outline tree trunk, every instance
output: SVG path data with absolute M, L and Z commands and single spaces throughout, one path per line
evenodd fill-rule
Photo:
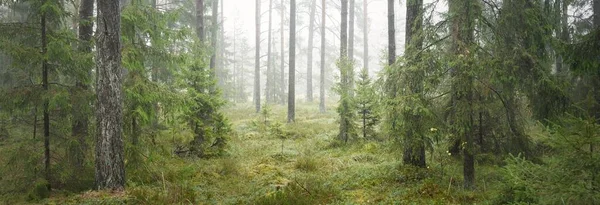
M 274 88 L 273 83 L 274 77 L 272 69 L 272 16 L 272 8 L 273 0 L 269 0 L 269 15 L 268 32 L 267 59 L 266 90 L 265 88 L 266 95 L 265 95 L 267 103 L 270 103 L 273 99 L 273 92 L 272 92 Z
M 406 133 L 404 137 L 404 144 L 403 163 L 424 168 L 426 165 L 426 161 L 424 141 L 420 134 L 423 130 L 421 126 L 421 116 L 410 111 L 404 111 L 404 119 L 407 123 L 406 128 Z M 406 17 L 405 36 L 405 46 L 406 44 L 405 55 L 408 58 L 407 63 L 418 64 L 420 57 L 415 55 L 422 49 L 422 14 L 423 0 L 409 0 L 406 5 L 407 9 Z M 412 93 L 421 97 L 422 97 L 422 81 L 421 77 L 424 74 L 421 69 L 416 71 L 408 71 L 411 76 L 409 87 Z
M 344 59 L 342 58 L 348 57 L 348 39 L 347 35 L 348 25 L 348 0 L 341 0 L 341 14 L 340 41 L 341 39 L 340 48 L 340 58 Z
M 218 26 L 219 30 L 219 38 L 218 43 L 219 43 L 218 47 L 219 49 L 218 56 L 217 60 L 218 58 L 217 68 L 219 68 L 219 74 L 220 82 L 219 86 L 220 88 L 224 88 L 226 80 L 227 76 L 226 77 L 225 60 L 225 46 L 224 17 L 224 0 L 221 0 L 220 7 L 220 22 Z
M 309 25 L 308 46 L 307 67 L 307 101 L 309 102 L 313 102 L 313 88 L 312 84 L 313 76 L 312 74 L 313 62 L 314 33 L 315 12 L 316 8 L 316 0 L 311 0 L 310 10 Z
M 253 102 L 255 103 L 255 107 L 256 113 L 260 112 L 261 105 L 260 86 L 260 37 L 261 29 L 260 31 L 261 12 L 260 7 L 261 9 L 261 0 L 256 0 L 255 23 L 256 23 L 255 44 L 255 61 L 254 84 L 254 95 Z
M 43 109 L 44 145 L 44 158 L 45 178 L 48 184 L 47 188 L 50 190 L 51 188 L 50 157 L 50 135 L 49 128 L 50 130 L 49 109 L 49 98 L 48 69 L 47 50 L 47 17 L 46 12 L 42 11 L 41 22 L 41 51 L 43 56 L 42 67 L 42 84 L 44 92 L 46 96 L 44 96 Z M 44 4 L 46 1 L 44 0 Z
M 204 43 L 205 34 L 204 25 L 204 0 L 196 0 L 196 21 L 197 25 L 196 28 L 197 36 L 200 41 L 200 43 Z
M 388 13 L 388 65 L 392 65 L 395 61 L 396 57 L 396 53 L 395 34 L 395 29 L 394 8 L 394 0 L 388 0 L 388 7 L 387 5 Z
M 326 33 L 325 29 L 326 21 L 326 4 L 325 0 L 322 0 L 322 12 L 321 19 L 322 17 L 321 28 L 321 52 L 320 79 L 320 103 L 319 107 L 321 113 L 325 113 L 326 109 L 325 104 L 325 61 Z
M 97 1 L 98 10 L 97 11 L 98 16 L 97 37 L 97 55 L 96 59 L 97 67 L 97 81 L 96 85 L 97 101 L 96 112 L 97 116 L 96 166 L 96 185 L 98 189 L 123 190 L 125 185 L 124 153 L 122 133 L 123 115 L 122 111 L 123 107 L 122 90 L 121 52 L 120 33 L 120 16 L 119 3 L 117 0 L 107 1 Z
M 593 3 L 593 12 L 594 10 L 593 16 L 594 14 L 593 20 L 593 24 L 596 29 L 600 28 L 600 0 L 594 0 Z
M 281 0 L 281 4 L 280 2 L 281 8 L 281 12 L 280 33 L 281 37 L 280 48 L 281 52 L 280 67 L 280 104 L 284 104 L 286 100 L 285 95 L 285 91 L 284 87 L 285 83 L 285 55 L 284 44 L 285 46 L 284 39 L 285 13 L 285 7 L 284 0 Z
M 72 94 L 72 115 L 73 119 L 72 124 L 72 137 L 78 141 L 79 146 L 75 148 L 74 161 L 76 167 L 81 170 L 85 159 L 85 151 L 87 148 L 85 141 L 88 135 L 88 116 L 90 115 L 89 111 L 90 107 L 87 95 L 88 86 L 86 82 L 79 79 L 77 79 L 76 85 Z M 94 6 L 94 0 L 82 0 L 79 9 L 79 37 L 80 42 L 78 46 L 78 51 L 86 53 L 91 53 L 91 40 L 93 33 L 93 23 L 92 19 Z M 88 74 L 91 72 L 91 68 L 85 70 Z
M 470 73 L 470 63 L 464 62 L 460 65 L 455 67 L 451 72 L 452 77 L 454 78 L 452 86 L 452 96 L 451 96 L 453 107 L 452 115 L 454 116 L 452 122 L 455 135 L 462 137 L 464 143 L 463 152 L 463 165 L 464 187 L 467 189 L 473 189 L 475 180 L 473 135 L 475 134 L 473 126 L 474 122 L 473 115 L 473 91 L 472 84 L 473 78 Z M 452 16 L 451 26 L 452 50 L 457 59 L 473 58 L 468 49 L 473 45 L 474 41 L 473 37 L 474 27 L 474 22 L 477 0 L 458 0 L 449 2 L 449 11 Z
M 217 80 L 217 84 L 219 85 L 222 83 L 220 78 L 219 78 L 216 66 L 217 41 L 218 39 L 218 4 L 219 0 L 212 0 L 213 5 L 211 9 L 212 13 L 211 20 L 211 42 L 210 40 L 211 46 L 211 51 L 210 66 L 210 72 L 213 78 Z M 215 85 L 211 85 L 210 90 L 212 94 L 215 90 L 216 90 Z
M 290 29 L 289 34 L 290 32 L 289 43 L 289 71 L 288 104 L 288 123 L 293 123 L 295 120 L 295 57 L 296 53 L 295 50 L 296 44 L 295 46 L 296 34 L 296 0 L 290 0 Z
M 364 48 L 363 55 L 364 53 L 363 61 L 364 59 L 363 66 L 364 68 L 367 72 L 368 74 L 369 66 L 369 54 L 368 43 L 369 45 L 368 36 L 368 32 L 369 28 L 368 23 L 368 4 L 367 0 L 363 0 L 363 11 L 364 15 L 363 34 L 364 43 L 363 44 Z
M 355 28 L 354 24 L 355 18 L 355 0 L 349 0 L 350 5 L 349 6 L 349 20 L 348 25 L 349 23 L 349 29 L 348 34 L 349 32 L 348 45 L 348 60 L 353 63 L 354 61 L 354 32 Z M 349 89 L 350 96 L 354 96 L 354 67 L 353 65 L 349 71 L 349 77 L 348 82 L 349 80 L 350 91 Z

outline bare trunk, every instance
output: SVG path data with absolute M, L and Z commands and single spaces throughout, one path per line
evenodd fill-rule
M 96 185 L 98 189 L 123 190 L 125 185 L 124 153 L 122 133 L 123 115 L 122 111 L 123 107 L 122 87 L 121 52 L 120 33 L 120 13 L 118 1 L 97 1 L 98 8 L 97 12 L 98 16 L 97 37 L 97 82 L 96 89 L 97 97 L 96 116 L 97 120 L 96 163 Z
M 296 53 L 295 50 L 296 44 L 295 46 L 296 32 L 296 0 L 290 0 L 290 25 L 289 50 L 290 48 L 289 55 L 289 71 L 288 104 L 288 123 L 293 123 L 295 120 L 295 57 Z
M 255 103 L 255 107 L 256 113 L 259 113 L 261 107 L 260 84 L 260 37 L 261 29 L 260 31 L 261 11 L 261 4 L 260 6 L 261 0 L 256 0 L 255 21 L 256 25 L 255 42 L 255 61 L 254 84 L 254 95 L 253 102 Z
M 388 7 L 387 5 L 388 11 L 388 65 L 390 65 L 394 64 L 396 58 L 396 54 L 395 33 L 395 29 L 394 8 L 394 0 L 388 0 Z
M 213 5 L 212 6 L 211 11 L 212 9 L 211 24 L 211 39 L 210 44 L 211 42 L 211 49 L 210 68 L 210 72 L 213 78 L 217 80 L 217 84 L 221 85 L 221 80 L 217 74 L 218 74 L 216 66 L 217 41 L 218 33 L 218 4 L 219 0 L 212 0 Z M 213 85 L 210 87 L 211 93 L 215 91 L 216 87 Z
M 196 24 L 197 22 L 196 28 L 197 36 L 201 43 L 204 43 L 205 36 L 204 23 L 204 0 L 196 0 Z
M 369 28 L 368 23 L 368 4 L 367 0 L 363 0 L 363 4 L 364 22 L 363 26 L 364 26 L 363 30 L 364 48 L 363 47 L 364 51 L 363 50 L 364 58 L 363 56 L 364 61 L 363 66 L 364 68 L 367 72 L 368 74 L 369 68 L 369 54 L 368 43 L 369 45 L 368 36 L 368 32 Z
M 308 41 L 307 72 L 307 101 L 309 102 L 313 102 L 313 88 L 312 83 L 313 77 L 312 73 L 313 61 L 314 33 L 315 12 L 316 8 L 316 0 L 311 0 L 310 11 L 309 34 Z
M 355 28 L 354 24 L 355 18 L 355 0 L 349 0 L 349 21 L 348 23 L 349 27 L 348 34 L 349 32 L 348 47 L 348 56 L 349 60 L 353 61 L 354 59 L 354 32 Z
M 273 99 L 273 92 L 274 88 L 273 83 L 274 78 L 272 64 L 272 8 L 273 0 L 269 0 L 269 15 L 268 32 L 268 36 L 267 63 L 267 72 L 266 87 L 265 92 L 266 90 L 266 95 L 265 95 L 267 103 L 269 103 L 274 100 Z
M 322 0 L 322 12 L 321 19 L 322 17 L 321 28 L 321 52 L 320 79 L 320 112 L 323 113 L 326 111 L 325 102 L 325 61 L 326 33 L 325 29 L 326 23 L 326 4 L 325 0 Z
M 281 5 L 280 3 L 281 9 L 281 14 L 280 12 L 281 17 L 280 24 L 280 31 L 281 39 L 280 46 L 281 53 L 280 68 L 280 98 L 280 104 L 284 104 L 286 100 L 285 97 L 285 91 L 284 87 L 285 83 L 285 52 L 284 47 L 285 43 L 284 39 L 285 13 L 285 7 L 284 0 L 281 0 Z
M 348 39 L 347 35 L 348 19 L 348 0 L 341 0 L 341 25 L 340 30 L 341 28 L 340 35 L 341 42 L 340 45 L 340 58 L 348 57 Z

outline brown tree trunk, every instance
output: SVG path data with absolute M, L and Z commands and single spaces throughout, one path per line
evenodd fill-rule
M 325 102 L 325 59 L 326 35 L 325 31 L 326 19 L 326 4 L 325 0 L 322 0 L 322 12 L 321 19 L 322 17 L 321 28 L 321 53 L 320 78 L 320 102 L 319 109 L 320 107 L 320 112 L 323 113 L 326 111 Z
M 256 25 L 255 42 L 255 61 L 254 84 L 254 95 L 253 102 L 255 103 L 255 107 L 256 113 L 260 112 L 261 105 L 260 86 L 260 36 L 261 32 L 260 28 L 261 14 L 261 0 L 256 0 L 255 21 Z
M 312 74 L 313 62 L 314 33 L 315 12 L 316 8 L 316 0 L 311 0 L 310 10 L 309 25 L 308 49 L 307 64 L 307 101 L 309 102 L 313 102 L 313 88 L 312 84 L 313 76 Z
M 97 67 L 97 81 L 96 85 L 97 101 L 96 112 L 97 116 L 96 149 L 96 185 L 98 189 L 123 190 L 125 185 L 124 152 L 122 133 L 123 115 L 122 80 L 120 30 L 120 18 L 119 1 L 115 0 L 97 1 L 98 10 L 97 11 L 98 16 L 97 37 L 97 55 L 96 59 Z
M 295 46 L 296 32 L 296 0 L 290 0 L 290 29 L 289 34 L 290 32 L 289 43 L 289 71 L 288 104 L 288 123 L 293 123 L 295 120 L 295 57 L 296 53 L 295 50 L 296 44 Z

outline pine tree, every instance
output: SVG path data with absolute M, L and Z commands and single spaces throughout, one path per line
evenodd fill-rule
M 355 100 L 359 117 L 359 123 L 362 129 L 362 135 L 363 139 L 375 139 L 375 126 L 379 123 L 378 105 L 376 93 L 370 78 L 366 69 L 362 69 L 361 73 L 359 74 L 357 83 Z

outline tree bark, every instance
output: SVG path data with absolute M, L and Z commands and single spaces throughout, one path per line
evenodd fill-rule
M 50 130 L 49 109 L 49 94 L 48 73 L 49 67 L 47 57 L 47 17 L 46 12 L 42 11 L 40 24 L 41 28 L 41 52 L 43 56 L 42 67 L 42 84 L 45 95 L 43 105 L 43 116 L 44 138 L 44 172 L 48 190 L 52 189 L 51 188 L 50 157 L 50 135 L 49 128 Z M 44 0 L 45 4 L 46 0 Z
M 273 99 L 273 92 L 274 88 L 273 83 L 274 78 L 272 64 L 272 8 L 273 0 L 269 0 L 269 12 L 268 34 L 267 65 L 267 73 L 265 95 L 267 103 L 269 103 L 274 100 Z
M 211 42 L 210 40 L 211 45 L 211 49 L 210 68 L 210 72 L 213 78 L 217 80 L 217 84 L 219 85 L 222 83 L 217 71 L 216 64 L 217 45 L 218 37 L 218 5 L 219 0 L 212 0 L 212 5 L 211 12 L 212 10 L 211 23 Z M 211 93 L 215 91 L 216 89 L 214 84 L 210 88 Z
M 322 17 L 321 28 L 321 53 L 320 78 L 320 103 L 319 107 L 321 113 L 325 113 L 326 109 L 325 104 L 325 60 L 326 38 L 326 34 L 325 30 L 326 26 L 326 4 L 325 0 L 322 0 L 322 12 L 321 19 Z
M 295 120 L 295 57 L 296 53 L 295 50 L 296 44 L 295 46 L 296 34 L 296 0 L 290 0 L 290 29 L 289 34 L 290 32 L 289 43 L 289 71 L 288 104 L 288 123 L 293 123 Z
M 388 65 L 391 65 L 395 62 L 396 58 L 396 54 L 395 33 L 395 29 L 394 8 L 394 0 L 388 0 L 388 7 L 387 5 L 388 13 Z
M 355 21 L 355 0 L 349 0 L 349 27 L 348 34 L 349 32 L 348 45 L 348 57 L 350 61 L 354 61 L 354 37 L 355 31 L 354 33 L 355 27 L 354 23 Z
M 280 33 L 281 37 L 280 48 L 281 52 L 280 67 L 280 104 L 284 104 L 286 100 L 285 95 L 285 88 L 284 90 L 285 84 L 285 52 L 284 47 L 285 43 L 284 42 L 284 38 L 285 14 L 285 7 L 284 0 L 281 0 L 280 7 L 281 5 L 281 10 L 280 16 L 281 14 L 280 27 Z
M 196 28 L 197 36 L 200 41 L 200 43 L 204 43 L 205 36 L 204 23 L 204 0 L 196 0 L 196 21 L 197 25 Z
M 313 58 L 314 36 L 314 28 L 315 16 L 316 4 L 316 0 L 311 0 L 310 10 L 309 25 L 308 45 L 307 68 L 307 101 L 309 102 L 313 102 L 313 88 L 312 83 L 313 77 L 312 73 L 313 63 Z
M 97 101 L 96 112 L 97 116 L 96 149 L 96 185 L 98 189 L 123 190 L 125 185 L 124 153 L 122 133 L 123 115 L 122 111 L 123 107 L 122 87 L 121 52 L 120 33 L 120 18 L 119 1 L 115 0 L 97 1 L 98 10 L 97 11 L 98 16 L 97 37 L 97 55 L 96 59 L 97 67 L 97 80 L 96 85 Z
M 255 103 L 255 107 L 256 113 L 260 112 L 261 105 L 260 86 L 260 37 L 261 29 L 260 31 L 261 11 L 261 0 L 256 0 L 255 21 L 256 25 L 255 42 L 255 61 L 254 84 L 254 95 L 253 102 Z

